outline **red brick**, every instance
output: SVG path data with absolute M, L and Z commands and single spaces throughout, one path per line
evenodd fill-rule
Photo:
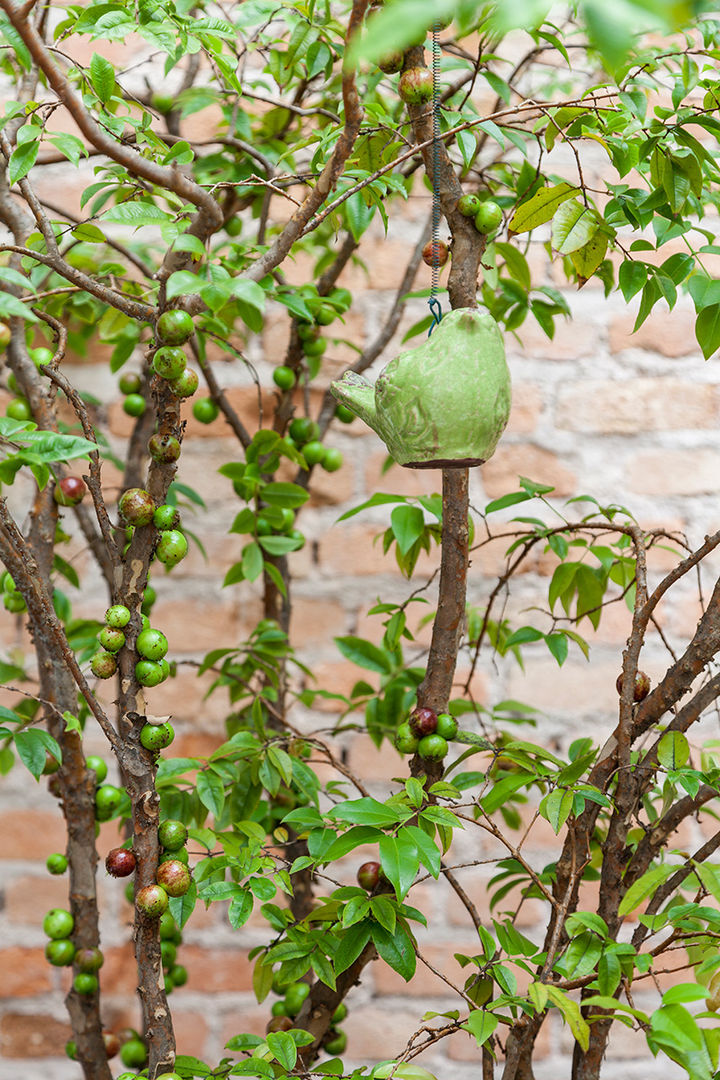
M 455 1000 L 456 996 L 452 988 L 419 960 L 415 975 L 411 981 L 407 982 L 383 961 L 377 960 L 372 967 L 373 978 L 376 994 L 383 995 L 442 998 L 449 997 Z M 457 952 L 470 955 L 477 950 L 476 940 L 456 941 L 440 945 L 426 946 L 422 943 L 422 936 L 417 928 L 415 931 L 420 943 L 419 950 L 424 957 L 455 986 L 462 987 L 466 976 L 453 954 Z
M 407 774 L 407 763 L 409 759 L 399 754 L 392 744 L 384 740 L 379 750 L 367 734 L 354 735 L 349 745 L 349 754 L 348 763 L 350 770 L 366 783 L 387 780 Z
M 699 353 L 699 347 L 696 342 L 694 331 L 694 314 L 688 309 L 677 308 L 672 312 L 665 312 L 656 308 L 649 319 L 633 334 L 636 315 L 625 311 L 611 319 L 609 330 L 609 341 L 611 352 L 616 353 L 632 348 L 658 352 L 663 356 L 673 358 Z
M 554 485 L 554 496 L 572 495 L 577 489 L 577 480 L 573 473 L 564 465 L 556 455 L 540 447 L 526 444 L 505 444 L 501 442 L 497 452 L 481 469 L 481 477 L 486 494 L 491 499 L 518 488 L 518 479 L 521 475 L 540 483 Z
M 30 860 L 36 859 L 44 861 L 51 852 L 65 850 L 66 840 L 64 821 L 58 808 L 56 813 L 31 810 L 6 811 L 0 819 L 0 858 Z
M 52 969 L 45 957 L 43 949 L 30 949 L 18 947 L 0 949 L 0 971 L 2 971 L 2 996 L 10 998 L 34 996 L 52 990 L 52 984 L 50 976 Z
M 201 989 L 205 993 L 215 993 L 223 991 L 248 991 L 252 989 L 252 979 L 253 963 L 249 961 L 247 951 L 232 948 L 220 949 L 209 949 L 191 945 L 182 945 L 181 963 L 188 969 L 188 985 Z
M 421 1026 L 422 1008 L 412 1009 L 393 1006 L 391 1015 L 379 1005 L 354 1005 L 351 997 L 348 1001 L 348 1015 L 342 1026 L 348 1037 L 346 1057 L 356 1061 L 376 1062 L 401 1055 L 405 1050 L 409 1039 Z M 413 1059 L 414 1063 L 431 1069 L 435 1046 Z M 429 1021 L 429 1027 L 441 1026 L 442 1019 Z
M 65 1042 L 70 1038 L 71 1032 L 68 1024 L 59 1021 L 47 1014 L 34 1015 L 8 1012 L 0 1020 L 0 1048 L 4 1058 L 28 1058 L 59 1057 L 63 1055 Z
M 250 1005 L 235 1006 L 232 1015 L 224 1019 L 221 1030 L 220 1039 L 221 1046 L 225 1047 L 228 1041 L 238 1034 L 245 1033 L 264 1035 L 267 1023 L 271 1017 L 271 1004 L 276 998 L 272 997 L 259 1006 L 254 1000 Z
M 512 388 L 512 404 L 510 418 L 505 432 L 510 435 L 531 433 L 535 430 L 543 406 L 542 395 L 539 388 L 535 385 L 527 382 L 515 382 Z
M 717 386 L 690 383 L 686 380 L 663 378 L 640 378 L 614 381 L 585 380 L 563 385 L 558 394 L 556 423 L 559 428 L 585 433 L 634 434 L 644 431 L 715 428 L 718 424 L 720 399 Z
M 705 449 L 688 450 L 676 449 L 672 450 L 651 450 L 632 456 L 627 468 L 627 478 L 630 490 L 646 495 L 687 496 L 715 493 L 720 489 L 720 455 L 715 450 Z
M 596 725 L 598 713 L 616 717 L 618 700 L 615 685 L 618 669 L 616 661 L 587 663 L 584 659 L 575 661 L 570 658 L 561 669 L 552 659 L 530 659 L 529 652 L 526 656 L 524 673 L 518 669 L 511 669 L 507 695 L 513 699 L 530 702 L 534 707 L 554 713 L 594 714 Z M 597 737 L 597 728 L 592 733 Z M 583 734 L 578 728 L 577 735 Z
M 126 945 L 113 947 L 103 950 L 105 959 L 100 975 L 102 992 L 111 994 L 134 993 L 138 984 L 137 967 L 132 944 L 129 940 Z
M 208 1050 L 207 1046 L 209 1030 L 208 1023 L 198 1009 L 179 1009 L 177 1005 L 179 990 L 173 990 L 170 1000 L 170 1004 L 177 1045 L 177 1053 L 197 1057 L 203 1060 Z
M 441 492 L 441 473 L 434 469 L 410 469 L 395 464 L 384 474 L 383 468 L 387 461 L 387 451 L 383 448 L 368 458 L 365 469 L 365 489 L 368 495 L 378 491 L 407 496 L 427 495 Z M 388 517 L 393 506 L 388 506 L 386 510 Z

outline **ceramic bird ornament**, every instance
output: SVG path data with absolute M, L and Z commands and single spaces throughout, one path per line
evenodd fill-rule
M 459 308 L 444 316 L 431 335 L 422 345 L 402 352 L 388 363 L 373 385 L 355 372 L 346 372 L 342 379 L 330 385 L 333 395 L 377 432 L 396 462 L 410 468 L 474 467 L 490 459 L 508 420 L 511 396 L 510 379 L 501 332 L 492 316 L 475 308 Z

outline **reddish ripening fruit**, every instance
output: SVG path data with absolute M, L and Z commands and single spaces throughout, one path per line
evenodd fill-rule
M 61 479 L 56 485 L 53 492 L 53 496 L 56 503 L 62 506 L 74 506 L 79 504 L 84 497 L 87 489 L 85 483 L 80 477 L 73 476 L 69 476 Z
M 370 861 L 361 865 L 357 872 L 357 880 L 359 885 L 364 889 L 369 892 L 373 891 L 376 887 L 380 877 L 381 867 L 379 862 L 374 861 Z
M 181 447 L 178 439 L 171 435 L 167 434 L 161 434 L 155 433 L 150 439 L 148 443 L 148 450 L 154 461 L 163 464 L 167 464 L 175 462 L 179 458 L 181 451 Z
M 155 508 L 155 503 L 148 491 L 140 488 L 132 488 L 125 491 L 120 500 L 118 506 L 119 513 L 125 524 L 135 526 L 147 525 L 152 520 Z
M 101 650 L 92 657 L 90 666 L 93 674 L 98 678 L 103 679 L 111 678 L 117 672 L 117 660 L 114 654 Z
M 419 105 L 432 99 L 433 93 L 433 77 L 430 69 L 417 67 L 408 69 L 401 75 L 398 86 L 398 93 L 402 100 L 407 104 Z
M 102 966 L 104 962 L 104 957 L 100 948 L 86 948 L 84 949 L 78 949 L 75 955 L 75 963 L 80 971 L 88 973 L 96 973 Z
M 138 909 L 141 913 L 150 918 L 158 918 L 168 909 L 168 895 L 164 888 L 158 884 L 151 884 L 138 891 L 135 900 Z
M 121 1046 L 120 1040 L 114 1032 L 107 1031 L 103 1031 L 102 1035 L 105 1048 L 106 1058 L 111 1058 L 118 1054 Z
M 650 693 L 651 684 L 649 676 L 645 673 L 641 671 L 637 671 L 635 678 L 634 693 L 634 702 L 640 702 Z M 616 687 L 618 694 L 622 694 L 623 676 L 621 672 L 616 681 Z
M 157 881 L 170 896 L 177 897 L 185 895 L 190 887 L 192 879 L 189 868 L 178 859 L 171 859 L 159 865 L 157 872 Z
M 163 313 L 159 318 L 156 325 L 158 335 L 165 344 L 176 346 L 181 345 L 188 341 L 194 330 L 193 319 L 189 313 L 179 310 L 170 310 Z
M 448 245 L 443 242 L 430 240 L 424 247 L 422 253 L 423 260 L 429 267 L 443 267 L 447 262 L 450 254 Z
M 400 51 L 394 51 L 380 58 L 378 62 L 378 67 L 384 74 L 395 74 L 401 71 L 404 60 L 404 54 Z
M 287 1031 L 293 1028 L 294 1026 L 293 1020 L 287 1016 L 274 1016 L 266 1025 L 266 1034 L 283 1031 Z
M 437 715 L 434 710 L 427 708 L 416 708 L 412 713 L 409 719 L 410 728 L 413 734 L 419 739 L 434 733 L 437 728 Z
M 111 849 L 106 857 L 105 862 L 106 869 L 109 874 L 114 877 L 126 877 L 130 875 L 134 872 L 136 865 L 136 857 L 132 851 L 121 847 Z

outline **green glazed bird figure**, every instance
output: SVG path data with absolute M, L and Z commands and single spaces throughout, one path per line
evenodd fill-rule
M 510 379 L 501 332 L 492 316 L 477 309 L 459 308 L 446 315 L 428 339 L 420 346 L 405 351 L 389 362 L 374 384 L 354 372 L 346 372 L 341 380 L 330 384 L 333 395 L 377 432 L 398 464 L 411 468 L 473 467 L 482 464 L 490 458 L 508 421 L 511 397 Z

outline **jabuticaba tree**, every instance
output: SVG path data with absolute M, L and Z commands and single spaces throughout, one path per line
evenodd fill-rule
M 48 873 L 68 876 L 68 902 L 44 918 L 48 963 L 72 969 L 66 1001 L 73 1035 L 65 1050 L 89 1080 L 109 1080 L 112 1056 L 151 1079 L 232 1074 L 274 1077 L 348 1071 L 347 998 L 369 965 L 388 965 L 410 984 L 424 958 L 415 884 L 446 882 L 466 915 L 475 950 L 458 956 L 463 985 L 444 979 L 457 1007 L 398 1033 L 371 1076 L 433 1080 L 415 1058 L 463 1031 L 474 1037 L 482 1079 L 530 1080 L 541 1027 L 558 1014 L 572 1036 L 571 1080 L 598 1078 L 613 1024 L 628 1024 L 651 1054 L 676 1062 L 693 1080 L 710 1080 L 719 1068 L 716 829 L 694 851 L 665 850 L 680 824 L 717 805 L 719 769 L 694 734 L 720 693 L 720 585 L 710 577 L 720 532 L 695 549 L 662 525 L 645 529 L 625 507 L 587 498 L 564 505 L 550 485 L 527 479 L 481 508 L 469 506 L 469 474 L 491 455 L 507 421 L 510 383 L 502 343 L 533 319 L 550 340 L 569 311 L 563 292 L 539 282 L 527 245 L 542 239 L 545 265 L 578 289 L 592 279 L 638 306 L 636 328 L 687 293 L 695 306 L 697 345 L 707 359 L 720 347 L 720 294 L 704 258 L 717 254 L 710 224 L 718 205 L 718 25 L 700 2 L 649 16 L 640 0 L 620 0 L 606 16 L 590 3 L 546 23 L 541 4 L 479 5 L 473 0 L 212 3 L 162 0 L 74 5 L 0 0 L 0 62 L 8 91 L 0 137 L 0 337 L 5 415 L 0 421 L 0 549 L 4 609 L 30 633 L 32 657 L 2 661 L 12 707 L 2 707 L 0 763 L 48 785 L 68 825 L 66 851 L 48 852 Z M 336 648 L 359 669 L 352 692 L 331 695 L 297 654 L 292 556 L 306 544 L 302 508 L 343 464 L 327 433 L 371 420 L 400 466 L 431 468 L 439 493 L 414 497 L 377 492 L 349 514 L 386 508 L 381 546 L 408 580 L 406 596 L 367 605 L 384 620 L 381 642 L 339 636 Z M 152 611 L 161 583 L 205 540 L 202 496 L 183 475 L 189 418 L 234 440 L 220 471 L 235 509 L 226 543 L 237 555 L 218 581 L 262 614 L 243 641 L 218 636 L 211 650 L 179 663 Z M 516 725 L 533 714 L 533 701 L 476 702 L 471 685 L 476 670 L 547 650 L 561 666 L 572 649 L 588 654 L 605 607 L 625 603 L 633 621 L 618 667 L 616 727 L 549 747 Z M 221 1064 L 177 1054 L 169 993 L 188 982 L 181 937 L 198 904 L 228 903 L 227 920 L 241 941 L 250 916 L 264 920 L 264 942 L 252 949 L 254 995 L 268 1009 L 265 1035 L 244 1031 L 242 1012 Z M 394 297 L 341 381 L 329 360 L 360 297 L 347 288 L 351 270 L 412 193 L 429 207 L 396 274 Z M 134 903 L 138 1030 L 106 1028 L 96 872 L 100 860 Z M 174 719 L 163 706 L 163 685 L 201 673 L 224 704 L 227 736 L 208 757 L 173 757 Z M 645 675 L 643 651 L 671 597 L 697 576 L 704 599 L 698 626 L 673 648 L 659 679 Z M 343 759 L 342 732 L 349 726 L 406 755 L 406 766 L 381 795 Z M 88 391 L 75 360 L 105 349 L 130 433 L 109 438 L 107 403 Z M 553 564 L 545 600 L 520 618 L 506 614 L 517 576 L 538 553 Z M 493 542 L 507 549 L 502 572 L 480 605 L 467 604 L 468 553 Z M 500 845 L 487 922 L 462 881 L 485 836 Z M 72 602 L 84 585 L 69 553 L 86 548 L 105 591 L 93 618 L 75 618 Z M 509 891 L 544 905 L 543 933 L 528 937 L 501 903 Z M 557 837 L 555 859 L 543 866 L 527 850 L 528 822 L 544 819 Z M 410 325 L 401 363 L 390 345 L 431 286 L 435 307 Z M 429 648 L 418 642 L 411 601 L 423 598 L 434 622 Z M 256 360 L 269 319 L 286 328 L 284 349 Z M 663 992 L 655 977 L 671 953 L 686 981 Z M 664 577 L 648 567 L 648 553 L 670 545 L 675 555 Z M 251 421 L 230 392 L 243 380 L 257 396 Z M 586 183 L 585 152 L 600 146 L 607 168 Z M 125 39 L 142 43 L 126 68 L 111 59 Z M 118 826 L 112 849 L 98 851 L 99 823 Z M 652 1008 L 635 1004 L 635 985 L 658 987 Z M 327 694 L 341 709 L 334 728 L 317 708 Z M 82 195 L 48 181 L 57 165 Z M 436 560 L 431 580 L 416 571 L 421 553 Z M 571 167 L 556 173 L 551 152 L 562 147 Z M 593 911 L 580 907 L 591 883 L 599 883 Z M 357 876 L 342 860 L 364 849 Z M 105 739 L 106 755 L 88 752 L 90 737 Z

